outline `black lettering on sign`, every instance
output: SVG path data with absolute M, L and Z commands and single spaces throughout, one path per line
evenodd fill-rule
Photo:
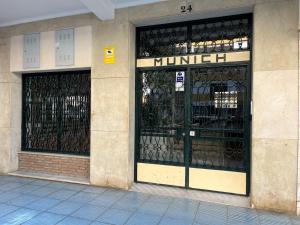
M 184 58 L 186 57 L 181 57 L 180 60 L 180 64 L 185 64 L 183 63 L 188 64 L 189 64 L 189 57 Z
M 160 64 L 161 67 L 163 63 L 163 59 L 161 58 L 155 58 L 154 61 L 154 66 L 158 66 L 157 63 L 161 63 Z
M 167 59 L 167 63 L 168 67 L 170 65 L 175 65 L 176 63 L 176 57 L 173 57 L 173 62 L 170 62 L 171 57 L 168 57 Z
M 224 60 L 221 62 L 226 62 L 226 54 L 224 53 L 223 55 L 219 54 L 216 55 L 216 62 L 219 63 L 221 59 L 222 60 Z
M 211 55 L 209 54 L 203 54 L 205 55 L 201 55 L 201 59 L 202 63 L 211 63 L 211 60 L 206 60 L 206 59 L 211 57 Z

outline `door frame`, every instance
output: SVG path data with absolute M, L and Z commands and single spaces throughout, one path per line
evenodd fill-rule
M 253 49 L 251 45 L 249 50 L 250 54 L 249 61 L 236 62 L 216 63 L 185 65 L 171 66 L 149 67 L 138 68 L 136 64 L 135 69 L 135 111 L 134 152 L 134 182 L 139 183 L 148 183 L 144 182 L 138 181 L 137 176 L 137 170 L 139 146 L 140 128 L 140 113 L 141 105 L 139 104 L 140 94 L 137 90 L 142 87 L 140 86 L 138 75 L 140 71 L 159 70 L 168 69 L 181 70 L 189 71 L 194 68 L 211 68 L 216 67 L 239 66 L 243 66 L 247 67 L 246 83 L 247 85 L 247 99 L 246 110 L 249 118 L 245 121 L 245 144 L 246 172 L 246 196 L 250 196 L 251 184 L 251 160 L 252 126 L 252 82 L 253 76 L 252 67 Z M 181 25 L 185 25 L 190 26 L 196 23 L 221 21 L 227 19 L 237 19 L 243 16 L 249 20 L 249 27 L 251 30 L 249 37 L 250 40 L 253 40 L 253 16 L 251 12 L 247 14 L 235 15 L 229 16 L 196 20 L 164 24 L 154 25 L 136 28 L 136 46 L 140 46 L 139 39 L 139 32 L 150 27 L 157 28 L 163 28 L 167 26 L 171 27 Z M 194 189 L 189 187 L 189 168 L 192 168 L 188 164 L 188 160 L 192 151 L 184 149 L 184 154 L 188 154 L 185 158 L 184 162 L 185 172 L 185 187 L 182 188 Z M 190 135 L 185 135 L 185 141 L 184 148 L 191 148 L 190 138 L 187 137 Z M 136 63 L 138 59 L 138 47 L 136 47 Z M 187 133 L 186 124 L 186 117 L 185 120 L 185 133 Z M 221 193 L 225 193 L 223 192 L 204 190 L 207 191 Z M 175 187 L 172 185 L 158 184 L 161 185 Z M 185 80 L 185 86 L 189 81 L 189 80 Z M 190 111 L 189 106 L 184 109 Z M 185 106 L 187 103 L 186 98 L 185 100 Z M 157 163 L 148 163 L 152 165 Z M 232 194 L 236 196 L 241 194 Z M 187 92 L 186 86 L 184 91 Z M 220 53 L 227 53 L 225 52 L 217 52 Z M 185 99 L 187 95 L 185 92 Z M 185 118 L 187 115 L 185 111 Z M 187 76 L 190 79 L 190 75 Z M 220 170 L 219 168 L 214 170 Z

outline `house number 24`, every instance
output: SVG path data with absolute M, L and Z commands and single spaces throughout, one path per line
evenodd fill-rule
M 190 4 L 185 4 L 187 5 L 182 5 L 181 8 L 181 13 L 188 13 L 189 11 L 189 14 L 192 10 L 192 5 Z

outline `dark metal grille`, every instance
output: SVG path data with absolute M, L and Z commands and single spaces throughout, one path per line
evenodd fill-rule
M 184 94 L 181 92 L 175 92 L 174 79 L 175 81 L 175 71 L 160 70 L 158 71 L 153 71 L 143 72 L 139 74 L 140 80 L 142 84 L 140 99 L 141 103 L 141 126 L 139 160 L 144 162 L 147 161 L 165 163 L 177 163 L 181 164 L 184 163 L 184 151 L 183 138 L 178 134 L 178 130 L 182 130 L 184 125 Z
M 32 151 L 56 153 L 74 154 L 83 155 L 89 155 L 90 151 L 90 71 L 75 71 L 73 72 L 65 72 L 34 74 L 28 74 L 23 76 L 23 93 L 22 150 L 27 151 Z
M 194 21 L 181 23 L 160 25 L 159 26 L 143 27 L 138 29 L 137 38 L 138 43 L 137 50 L 138 58 L 147 58 L 182 55 L 221 52 L 229 52 L 245 50 L 251 50 L 251 23 L 249 14 L 229 17 L 209 19 L 198 21 Z
M 191 162 L 192 166 L 201 167 L 226 168 L 232 170 L 245 170 L 246 166 L 247 154 L 245 154 L 245 138 L 246 128 L 245 123 L 247 115 L 248 92 L 247 87 L 247 67 L 243 66 L 236 66 L 232 67 L 223 67 L 205 68 L 191 69 L 191 101 L 192 107 L 190 124 L 191 128 L 196 134 L 192 141 L 192 158 Z

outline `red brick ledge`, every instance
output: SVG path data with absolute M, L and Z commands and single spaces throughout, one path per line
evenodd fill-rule
M 81 156 L 58 154 L 41 153 L 33 152 L 18 152 L 19 164 L 19 171 L 32 172 L 36 172 L 56 175 L 65 176 L 89 178 L 90 176 L 90 157 L 85 156 Z

